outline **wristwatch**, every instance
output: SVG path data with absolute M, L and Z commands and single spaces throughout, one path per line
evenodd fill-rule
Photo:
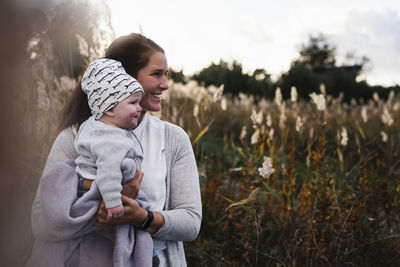
M 148 214 L 145 220 L 142 225 L 138 227 L 138 229 L 143 230 L 143 231 L 147 229 L 151 224 L 154 218 L 154 214 L 150 210 L 146 209 L 148 213 Z

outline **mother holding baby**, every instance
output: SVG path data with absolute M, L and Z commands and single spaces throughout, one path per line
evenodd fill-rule
M 52 171 L 56 164 L 70 159 L 74 160 L 78 156 L 74 146 L 75 137 L 80 125 L 91 116 L 87 95 L 82 90 L 80 82 L 78 83 L 60 116 L 60 132 L 51 148 L 35 198 L 32 209 L 32 223 L 33 233 L 36 239 L 29 266 L 35 266 L 56 259 L 60 266 L 104 266 L 115 266 L 115 252 L 113 248 L 117 242 L 113 234 L 117 228 L 126 225 L 139 229 L 145 223 L 151 221 L 145 230 L 153 241 L 153 266 L 187 266 L 182 241 L 193 241 L 199 233 L 202 213 L 198 175 L 196 164 L 190 140 L 185 132 L 177 126 L 154 117 L 147 112 L 160 112 L 162 94 L 168 87 L 166 77 L 168 66 L 164 50 L 152 40 L 140 34 L 130 34 L 119 38 L 112 42 L 106 51 L 105 58 L 112 59 L 120 62 L 127 73 L 133 77 L 142 85 L 144 93 L 140 103 L 143 110 L 139 118 L 137 127 L 133 131 L 142 145 L 144 156 L 140 171 L 136 171 L 133 179 L 123 187 L 122 196 L 124 216 L 107 220 L 107 211 L 103 201 L 96 209 L 94 216 L 82 224 L 84 227 L 69 232 L 62 229 L 63 221 L 48 219 L 46 213 L 58 214 L 58 210 L 44 200 L 46 195 L 53 192 L 44 183 L 44 178 L 52 180 L 56 172 Z M 135 200 L 140 188 L 145 193 L 152 216 Z M 57 202 L 63 202 L 65 198 L 63 194 L 57 193 Z M 132 247 L 134 251 L 141 244 L 137 244 Z M 71 199 L 71 203 L 78 203 L 77 199 Z M 74 175 L 71 179 L 77 179 Z

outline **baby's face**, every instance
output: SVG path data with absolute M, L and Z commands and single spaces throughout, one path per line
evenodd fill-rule
M 133 130 L 137 127 L 139 117 L 141 113 L 142 109 L 139 103 L 142 98 L 143 94 L 142 92 L 137 92 L 118 103 L 112 110 L 114 116 L 112 117 L 113 123 L 117 126 L 121 128 Z

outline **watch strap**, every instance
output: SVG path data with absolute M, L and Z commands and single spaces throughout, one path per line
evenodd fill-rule
M 141 230 L 146 230 L 151 224 L 153 222 L 154 216 L 153 212 L 147 209 L 146 209 L 148 214 L 145 220 L 142 225 L 138 227 Z

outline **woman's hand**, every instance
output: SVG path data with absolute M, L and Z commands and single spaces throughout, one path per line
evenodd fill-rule
M 95 224 L 97 226 L 113 225 L 122 224 L 132 224 L 135 226 L 141 226 L 146 219 L 148 214 L 146 210 L 140 207 L 136 200 L 127 197 L 122 195 L 121 199 L 123 203 L 124 209 L 124 215 L 118 218 L 113 218 L 107 222 L 107 210 L 103 201 L 101 202 L 100 207 L 96 216 L 97 220 Z M 165 221 L 163 216 L 159 213 L 153 211 L 154 218 L 152 223 L 146 231 L 152 234 L 156 233 L 160 227 L 164 225 Z
M 121 199 L 124 205 L 124 215 L 120 217 L 116 218 L 110 219 L 110 217 L 105 206 L 104 201 L 101 202 L 99 209 L 96 216 L 97 219 L 96 226 L 103 226 L 109 224 L 122 224 L 126 223 L 133 224 L 139 219 L 143 218 L 143 222 L 147 215 L 144 218 L 140 216 L 139 211 L 143 210 L 134 199 L 138 196 L 139 191 L 141 183 L 143 178 L 143 174 L 144 173 L 137 169 L 133 178 L 130 182 L 123 185 L 122 193 L 122 197 Z M 138 214 L 140 218 L 135 218 Z M 140 220 L 136 225 L 140 225 Z
M 103 226 L 111 224 L 113 225 L 120 224 L 132 224 L 136 226 L 140 226 L 145 220 L 147 216 L 147 211 L 139 206 L 137 201 L 126 196 L 122 195 L 121 199 L 124 207 L 124 215 L 120 217 L 116 218 L 112 218 L 109 220 L 107 220 L 107 210 L 105 206 L 104 201 L 101 202 L 98 212 L 96 216 L 97 219 L 96 226 Z
M 143 172 L 142 172 L 137 168 L 134 176 L 132 180 L 128 183 L 124 184 L 122 190 L 121 194 L 126 196 L 132 199 L 136 199 L 136 198 L 138 195 L 140 187 L 143 177 Z
M 124 185 L 123 187 L 121 199 L 124 207 L 124 215 L 118 218 L 113 218 L 107 222 L 107 210 L 104 201 L 101 202 L 99 209 L 96 215 L 97 221 L 95 224 L 97 226 L 101 226 L 123 224 L 131 224 L 135 226 L 141 226 L 146 219 L 148 214 L 146 210 L 140 207 L 137 201 L 133 199 L 137 197 L 143 176 L 142 172 L 137 169 L 135 175 L 132 181 Z M 153 222 L 146 231 L 152 234 L 156 233 L 161 226 L 165 223 L 164 217 L 159 213 L 153 211 L 154 217 Z

